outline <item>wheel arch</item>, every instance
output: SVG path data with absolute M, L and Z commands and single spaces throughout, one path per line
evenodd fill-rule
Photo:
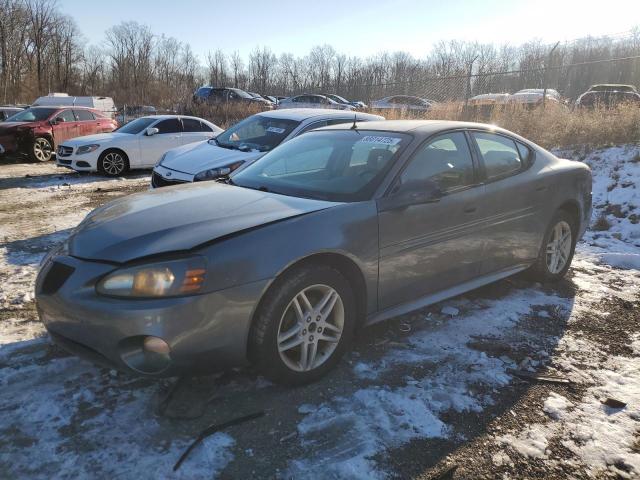
M 112 152 L 117 152 L 123 154 L 127 163 L 130 163 L 130 159 L 129 155 L 126 151 L 126 150 L 120 147 L 107 147 L 100 153 L 99 157 L 100 161 L 107 153 Z
M 581 209 L 579 203 L 575 200 L 571 199 L 565 201 L 558 207 L 556 211 L 563 211 L 569 214 L 575 222 L 574 227 L 578 230 L 580 227 L 582 215 L 581 214 Z
M 341 253 L 331 252 L 319 252 L 293 261 L 278 273 L 270 283 L 264 290 L 252 314 L 251 325 L 253 325 L 257 314 L 260 310 L 268 292 L 274 287 L 278 280 L 282 278 L 293 270 L 304 266 L 317 265 L 327 265 L 332 267 L 339 271 L 349 282 L 352 286 L 354 294 L 356 298 L 357 314 L 357 323 L 358 327 L 362 326 L 366 318 L 368 293 L 364 274 L 357 262 L 346 255 Z
M 99 154 L 97 164 L 97 170 L 101 172 L 103 171 L 101 163 L 103 158 L 110 152 L 117 152 L 123 155 L 126 163 L 125 171 L 122 173 L 126 173 L 127 170 L 131 168 L 130 158 L 127 152 L 123 149 L 119 147 L 107 147 Z

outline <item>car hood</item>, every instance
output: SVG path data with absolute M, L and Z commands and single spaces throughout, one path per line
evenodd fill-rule
M 193 175 L 211 168 L 223 167 L 238 162 L 243 162 L 252 161 L 263 156 L 266 152 L 251 151 L 247 152 L 219 147 L 204 141 L 186 145 L 169 151 L 162 162 L 162 166 L 177 171 Z
M 84 136 L 66 140 L 63 143 L 64 145 L 73 146 L 85 145 L 93 143 L 103 143 L 108 142 L 119 139 L 126 138 L 132 138 L 134 135 L 115 132 L 110 133 L 104 133 Z
M 189 250 L 199 245 L 253 228 L 338 205 L 332 202 L 292 197 L 218 183 L 205 182 L 160 189 L 127 196 L 109 203 L 93 211 L 78 225 L 69 238 L 67 247 L 70 255 L 85 259 L 122 263 L 135 259 L 163 253 Z

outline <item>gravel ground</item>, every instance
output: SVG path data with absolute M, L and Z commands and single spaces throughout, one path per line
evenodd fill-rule
M 50 344 L 35 312 L 32 290 L 38 262 L 50 247 L 64 238 L 88 211 L 118 196 L 146 190 L 150 179 L 146 171 L 120 180 L 68 173 L 50 164 L 14 163 L 0 164 L 0 478 L 308 478 L 638 478 L 640 469 L 640 274 L 635 262 L 640 251 L 640 236 L 627 221 L 635 206 L 634 187 L 612 186 L 623 216 L 612 215 L 610 231 L 589 233 L 581 243 L 567 279 L 555 286 L 534 284 L 522 274 L 361 332 L 352 351 L 331 375 L 312 385 L 294 389 L 275 386 L 246 368 L 209 376 L 155 381 L 104 370 L 69 355 Z M 174 473 L 173 464 L 198 432 L 209 425 L 254 412 L 265 412 L 264 416 L 208 437 Z M 586 162 L 618 161 L 617 177 L 636 154 L 635 147 L 591 153 Z M 603 191 L 609 188 L 610 169 L 592 164 Z M 596 197 L 596 217 L 611 204 Z M 609 398 L 626 403 L 622 409 L 602 405 Z M 514 370 L 553 378 L 520 378 Z

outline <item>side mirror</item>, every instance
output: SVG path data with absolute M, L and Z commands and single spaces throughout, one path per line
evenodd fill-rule
M 65 121 L 63 117 L 56 117 L 50 121 L 51 126 L 52 125 L 56 125 L 59 123 L 64 123 Z
M 152 127 L 148 127 L 150 128 L 146 128 L 145 133 L 146 136 L 152 136 L 158 133 L 159 133 L 159 129 Z
M 382 199 L 381 206 L 383 210 L 402 208 L 415 205 L 438 202 L 444 195 L 444 193 L 437 184 L 437 183 L 431 180 L 412 180 L 402 184 L 398 184 L 392 191 L 390 195 Z

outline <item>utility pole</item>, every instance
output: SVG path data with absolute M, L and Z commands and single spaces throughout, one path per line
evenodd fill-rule
M 555 50 L 558 46 L 560 42 L 558 41 L 549 52 L 547 60 L 545 67 L 544 74 L 543 97 L 542 102 L 543 108 L 544 110 L 546 106 L 546 102 L 547 84 L 548 78 L 547 73 L 550 67 L 552 55 Z

